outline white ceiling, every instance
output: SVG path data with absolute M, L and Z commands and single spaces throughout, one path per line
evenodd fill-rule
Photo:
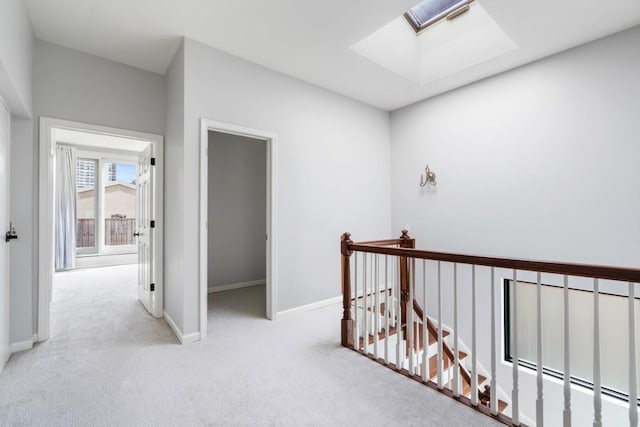
M 313 1 L 287 0 L 179 0 L 27 0 L 36 38 L 162 74 L 167 68 L 180 42 L 180 37 L 185 36 L 256 63 L 387 110 L 392 110 L 606 35 L 640 24 L 640 0 L 478 0 L 481 5 L 519 48 L 495 58 L 422 85 L 409 81 L 365 58 L 349 48 L 395 19 L 420 0 L 335 0 Z

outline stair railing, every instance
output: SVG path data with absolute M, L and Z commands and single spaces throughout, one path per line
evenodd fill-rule
M 543 427 L 545 418 L 542 339 L 541 274 L 562 275 L 563 385 L 562 425 L 569 426 L 572 419 L 569 314 L 569 277 L 590 278 L 593 285 L 593 426 L 602 426 L 601 353 L 600 335 L 599 280 L 617 281 L 628 300 L 628 420 L 630 426 L 638 427 L 638 387 L 637 383 L 635 285 L 640 283 L 640 269 L 606 266 L 562 263 L 445 253 L 415 249 L 415 242 L 404 229 L 400 238 L 353 243 L 348 232 L 341 236 L 343 315 L 341 326 L 341 344 L 429 386 L 508 425 L 520 425 L 527 421 Z M 519 366 L 523 364 L 518 353 L 517 314 L 519 276 L 536 275 L 536 391 L 535 414 L 525 418 L 520 409 Z M 513 303 L 509 316 L 509 336 L 505 336 L 505 344 L 512 358 L 510 394 L 500 394 L 496 383 L 499 342 L 497 323 L 500 316 L 495 309 L 499 307 L 496 271 L 503 277 Z M 490 332 L 490 370 L 484 376 L 478 372 L 477 349 L 477 291 L 476 274 L 481 267 L 490 279 L 489 289 L 483 286 L 481 293 L 490 292 L 491 327 Z M 465 265 L 471 268 L 471 363 L 466 359 L 467 355 L 459 350 L 459 321 L 458 268 Z M 453 264 L 453 280 L 450 284 L 453 289 L 453 336 L 444 328 L 442 303 L 443 285 L 441 270 L 443 264 Z M 435 285 L 427 286 L 427 262 L 435 265 Z M 422 288 L 416 286 L 416 262 L 422 262 L 421 278 Z M 435 298 L 436 316 L 426 314 L 431 298 Z M 379 341 L 384 340 L 384 353 L 380 352 Z M 431 341 L 437 342 L 434 356 Z M 453 347 L 446 342 L 444 338 L 453 340 Z M 352 269 L 351 260 L 354 254 L 355 263 Z M 393 344 L 396 348 L 395 354 L 390 348 Z M 511 273 L 506 278 L 505 270 Z

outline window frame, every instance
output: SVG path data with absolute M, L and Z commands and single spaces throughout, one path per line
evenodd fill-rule
M 77 249 L 76 256 L 81 257 L 111 255 L 132 254 L 137 253 L 137 245 L 105 245 L 105 229 L 104 222 L 106 218 L 105 213 L 105 187 L 107 180 L 106 164 L 111 163 L 121 163 L 134 165 L 136 169 L 136 178 L 138 174 L 138 156 L 134 155 L 117 152 L 107 152 L 82 149 L 78 149 L 77 154 L 77 160 L 93 160 L 97 162 L 96 176 L 95 201 L 96 206 L 95 211 L 95 225 L 96 223 L 95 237 L 96 243 L 94 247 L 88 248 Z M 138 190 L 136 186 L 135 194 L 135 201 L 136 205 L 133 211 L 138 212 Z
M 502 326 L 503 336 L 503 351 L 502 360 L 507 363 L 513 366 L 513 357 L 511 354 L 511 309 L 510 286 L 514 279 L 504 278 L 502 280 L 503 305 L 502 303 L 503 310 L 502 314 L 503 318 Z M 624 402 L 629 402 L 629 394 L 601 384 L 601 394 Z M 571 374 L 570 379 L 570 383 L 583 388 L 592 392 L 594 391 L 594 386 L 593 382 Z M 564 373 L 552 368 L 543 365 L 542 370 L 544 375 L 562 381 L 564 380 Z M 537 372 L 537 362 L 518 357 L 518 366 L 526 369 L 530 371 Z M 527 281 L 518 280 L 519 283 L 535 286 L 538 284 Z M 554 287 L 554 285 L 541 283 L 542 286 L 549 286 Z M 640 407 L 640 398 L 638 401 L 638 407 Z M 568 288 L 571 290 L 583 290 Z M 608 293 L 600 292 L 601 295 Z
M 460 2 L 421 24 L 417 20 L 410 10 L 409 10 L 402 15 L 415 32 L 417 36 L 431 26 L 444 19 L 448 19 L 451 20 L 470 9 L 468 8 L 477 0 L 461 0 Z
M 76 170 L 77 168 L 77 162 L 81 160 L 84 161 L 90 161 L 94 163 L 94 185 L 93 189 L 94 193 L 94 205 L 93 209 L 94 229 L 94 245 L 92 246 L 80 247 L 82 248 L 76 247 L 76 256 L 99 254 L 99 220 L 99 190 L 101 185 L 100 180 L 100 164 L 99 159 L 95 158 L 81 150 L 78 149 L 76 159 Z M 79 199 L 77 190 L 78 188 L 76 182 L 76 210 L 79 203 Z M 77 211 L 76 214 L 76 223 L 79 218 L 77 218 Z

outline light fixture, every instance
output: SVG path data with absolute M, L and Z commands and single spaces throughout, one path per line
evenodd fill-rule
M 425 172 L 422 176 L 421 174 L 420 187 L 424 187 L 428 184 L 431 186 L 435 187 L 437 185 L 436 178 L 436 174 L 430 169 L 428 165 L 427 164 L 425 168 Z

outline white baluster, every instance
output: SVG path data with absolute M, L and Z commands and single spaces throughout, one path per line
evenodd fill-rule
M 511 314 L 511 337 L 512 371 L 512 421 L 514 425 L 519 425 L 519 394 L 518 371 L 519 360 L 518 349 L 517 313 L 517 273 L 514 268 L 512 281 L 513 289 L 513 300 Z
M 374 325 L 374 353 L 377 361 L 379 357 L 379 334 L 380 330 L 379 319 L 380 314 L 379 287 L 378 267 L 379 255 L 375 253 L 373 267 L 374 265 L 374 287 L 375 291 L 374 302 L 374 308 L 372 311 L 375 327 Z
M 415 351 L 414 342 L 414 321 L 413 298 L 413 286 L 414 284 L 412 280 L 413 276 L 412 260 L 407 259 L 407 282 L 409 290 L 409 299 L 407 303 L 407 323 L 406 330 L 408 337 L 408 342 L 409 350 L 408 354 L 409 360 L 409 371 L 410 375 L 414 375 L 415 371 L 414 349 Z
M 536 377 L 537 385 L 536 416 L 536 422 L 539 427 L 544 427 L 544 421 L 543 380 L 542 340 L 542 302 L 541 291 L 542 287 L 541 280 L 541 273 L 537 271 L 537 286 L 536 290 L 537 296 L 537 379 Z
M 353 344 L 355 349 L 359 351 L 359 335 L 358 330 L 359 326 L 358 317 L 359 316 L 358 301 L 358 252 L 355 252 L 354 257 L 354 272 L 355 276 L 354 281 L 354 320 L 353 331 L 354 335 Z
M 399 259 L 398 257 L 395 263 L 394 262 L 396 285 L 396 351 L 396 369 L 401 370 L 403 365 L 401 355 L 402 334 L 401 327 L 402 329 L 401 308 L 400 270 L 399 265 Z
M 496 374 L 497 376 L 496 362 L 497 358 L 496 345 L 496 318 L 495 295 L 495 271 L 494 267 L 491 267 L 491 343 L 491 369 L 490 392 L 490 407 L 492 415 L 497 415 L 498 411 L 496 387 L 497 383 Z
M 568 277 L 566 274 L 564 277 L 564 291 L 563 295 L 564 305 L 564 314 L 563 318 L 564 330 L 564 399 L 563 422 L 565 427 L 571 426 L 571 390 L 570 383 L 571 385 L 570 356 L 570 349 L 569 310 L 569 300 Z
M 600 350 L 600 333 L 599 310 L 599 283 L 598 279 L 594 279 L 594 289 L 593 294 L 594 298 L 593 302 L 594 324 L 594 336 L 593 341 L 594 345 L 593 352 L 593 376 L 594 398 L 594 416 L 593 427 L 602 427 L 602 412 L 601 414 L 602 405 L 601 396 L 602 398 L 601 381 Z
M 478 386 L 477 363 L 477 351 L 476 322 L 476 266 L 472 265 L 472 341 L 472 350 L 471 395 L 470 397 L 472 405 L 476 406 L 478 403 Z
M 422 259 L 423 275 L 423 314 L 422 318 L 423 326 L 423 344 L 422 365 L 421 372 L 422 376 L 422 380 L 425 382 L 429 380 L 429 371 L 428 354 L 429 350 L 428 327 L 427 304 L 427 297 L 426 274 L 426 260 Z
M 385 255 L 384 280 L 384 292 L 385 298 L 384 302 L 385 306 L 384 312 L 385 318 L 385 324 L 384 326 L 385 330 L 384 357 L 385 363 L 389 363 L 389 330 L 390 326 L 389 321 L 390 311 L 389 300 L 389 296 L 388 267 L 388 255 Z
M 437 283 L 438 295 L 437 307 L 438 323 L 438 333 L 437 356 L 437 385 L 440 390 L 444 387 L 443 380 L 443 345 L 442 322 L 442 302 L 441 279 L 441 262 L 438 261 Z
M 368 291 L 367 286 L 368 280 L 368 254 L 364 252 L 363 269 L 363 338 L 363 350 L 362 350 L 365 355 L 368 354 L 368 341 L 369 343 L 368 334 Z
M 635 285 L 630 282 L 629 285 L 628 310 L 629 324 L 629 375 L 629 417 L 630 427 L 637 427 L 638 423 L 638 402 L 637 381 L 636 358 L 635 313 Z
M 454 303 L 454 363 L 453 382 L 454 380 L 453 389 L 453 393 L 455 397 L 458 397 L 460 393 L 459 370 L 459 350 L 458 323 L 458 294 L 457 271 L 457 263 L 454 263 L 454 293 L 453 297 Z

